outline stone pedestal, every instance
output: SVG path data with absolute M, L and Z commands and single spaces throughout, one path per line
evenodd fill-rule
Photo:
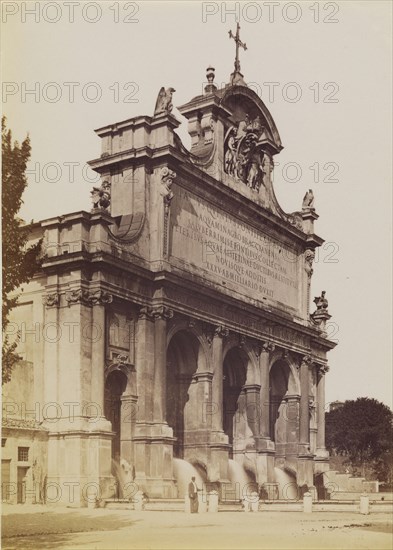
M 199 491 L 198 494 L 198 512 L 201 513 L 206 513 L 208 510 L 207 496 L 205 492 L 203 491 Z
M 275 481 L 274 474 L 274 465 L 275 461 L 274 452 L 274 443 L 269 440 L 265 440 L 263 443 L 268 447 L 264 452 L 258 452 L 256 459 L 256 467 L 257 471 L 256 480 L 260 487 L 266 483 L 272 483 Z
M 158 498 L 176 498 L 177 492 L 173 475 L 173 431 L 165 421 L 166 411 L 166 351 L 167 319 L 173 315 L 172 311 L 165 307 L 160 306 L 153 308 L 146 307 L 141 309 L 137 326 L 136 341 L 137 387 L 141 389 L 138 393 L 135 425 L 132 439 L 134 446 L 135 482 L 149 497 Z
M 137 511 L 143 511 L 145 502 L 144 495 L 143 491 L 139 491 L 141 490 L 137 491 L 133 499 L 134 509 Z
M 147 493 L 149 497 L 158 498 L 177 498 L 177 490 L 174 482 L 173 471 L 173 430 L 166 424 L 158 424 L 148 425 L 141 423 L 136 423 L 135 428 L 134 444 L 135 452 L 135 467 L 136 473 L 135 482 L 141 490 Z
M 251 504 L 250 502 L 251 511 L 254 512 L 258 512 L 259 510 L 259 498 L 257 493 L 252 493 L 251 498 L 252 496 Z
M 266 500 L 278 500 L 279 496 L 279 487 L 278 483 L 264 483 L 262 487 L 262 491 L 266 494 Z
M 300 420 L 299 437 L 300 447 L 303 447 L 302 451 L 305 452 L 309 451 L 310 444 L 309 419 L 310 415 L 309 412 L 309 372 L 310 358 L 306 356 L 301 360 L 300 371 L 300 383 L 301 387 L 300 406 Z
M 297 483 L 300 488 L 305 487 L 309 490 L 310 488 L 314 486 L 314 464 L 313 457 L 309 455 L 299 456 L 297 463 Z
M 317 373 L 317 422 L 316 451 L 317 456 L 323 458 L 328 458 L 329 455 L 325 447 L 325 376 L 326 368 L 320 366 Z
M 362 494 L 360 497 L 360 514 L 367 515 L 369 514 L 369 496 L 366 494 Z
M 312 513 L 312 501 L 313 503 L 312 494 L 308 492 L 304 494 L 303 499 L 303 512 L 306 513 Z
M 214 513 L 218 512 L 218 492 L 216 491 L 210 491 L 207 496 L 208 496 L 208 512 L 210 513 Z
M 57 425 L 58 431 L 49 433 L 48 450 L 48 474 L 46 486 L 47 503 L 61 503 L 65 505 L 87 506 L 89 502 L 93 500 L 93 493 L 97 500 L 113 497 L 115 490 L 115 481 L 111 472 L 111 447 L 112 433 L 109 421 L 101 420 L 99 426 L 95 425 L 84 418 L 75 417 L 72 430 L 69 426 L 69 420 L 67 419 Z

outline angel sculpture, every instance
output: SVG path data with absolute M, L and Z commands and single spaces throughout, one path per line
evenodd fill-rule
M 154 112 L 154 117 L 159 114 L 164 113 L 170 114 L 173 108 L 172 99 L 172 94 L 176 91 L 174 88 L 170 87 L 165 90 L 163 86 L 160 90 L 158 95 Z
M 302 208 L 303 209 L 309 209 L 314 208 L 314 195 L 312 190 L 310 188 L 306 193 L 303 199 Z
M 99 188 L 93 186 L 93 190 L 90 192 L 94 210 L 95 209 L 100 208 L 105 209 L 109 207 L 110 203 L 111 193 L 110 194 L 111 189 L 111 185 L 108 181 L 104 181 Z
M 236 162 L 236 141 L 235 143 L 236 132 L 235 128 L 230 128 L 228 140 L 227 145 L 227 149 L 225 155 L 225 170 L 227 174 L 233 175 L 235 174 Z

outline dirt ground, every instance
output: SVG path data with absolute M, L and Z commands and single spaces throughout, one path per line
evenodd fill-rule
M 95 510 L 41 506 L 4 505 L 2 520 L 2 548 L 7 550 L 38 549 L 42 550 L 139 549 L 221 549 L 225 550 L 240 549 L 376 549 L 393 549 L 393 517 L 389 514 L 376 514 L 365 516 L 353 513 L 320 513 L 306 514 L 298 512 L 261 512 L 257 513 L 231 512 L 191 515 L 180 512 L 143 512 L 99 509 Z

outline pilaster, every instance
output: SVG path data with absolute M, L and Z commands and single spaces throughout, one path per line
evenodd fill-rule
M 316 461 L 316 473 L 326 471 L 329 467 L 329 454 L 325 446 L 325 375 L 329 369 L 328 365 L 324 364 L 322 365 L 317 365 L 317 445 L 315 461 Z

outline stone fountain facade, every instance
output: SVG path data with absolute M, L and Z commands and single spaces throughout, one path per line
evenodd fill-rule
M 26 332 L 19 346 L 27 369 L 19 369 L 5 389 L 5 457 L 10 463 L 9 483 L 21 480 L 18 468 L 25 467 L 25 487 L 34 485 L 34 466 L 41 457 L 51 501 L 86 505 L 86 495 L 98 490 L 98 499 L 113 495 L 112 460 L 121 465 L 132 483 L 152 497 L 170 498 L 178 496 L 172 460 L 179 457 L 195 465 L 210 485 L 220 487 L 228 482 L 228 459 L 240 463 L 258 486 L 272 495 L 275 489 L 274 467 L 292 473 L 299 488 L 313 488 L 328 469 L 324 422 L 327 352 L 335 346 L 327 337 L 328 305 L 324 292 L 314 300 L 317 308 L 310 315 L 310 289 L 315 251 L 324 241 L 314 233 L 315 212 L 313 191 L 307 191 L 299 211 L 286 214 L 277 202 L 273 187 L 274 159 L 282 148 L 279 132 L 267 107 L 235 71 L 227 87 L 216 89 L 213 69 L 209 67 L 205 92 L 177 109 L 187 119 L 192 149 L 187 151 L 176 132 L 180 122 L 172 113 L 173 88 L 160 89 L 154 116 L 139 116 L 95 130 L 101 141 L 101 154 L 88 164 L 101 176 L 101 185 L 92 191 L 93 209 L 45 220 L 34 225 L 32 239 L 44 238 L 42 271 L 26 286 L 14 314 L 15 325 Z M 29 388 L 13 406 L 9 405 L 13 386 Z M 16 445 L 31 449 L 23 464 L 17 460 Z M 36 489 L 28 490 L 25 500 L 38 501 Z M 40 446 L 30 443 L 39 433 Z M 12 493 L 10 502 L 20 498 Z

